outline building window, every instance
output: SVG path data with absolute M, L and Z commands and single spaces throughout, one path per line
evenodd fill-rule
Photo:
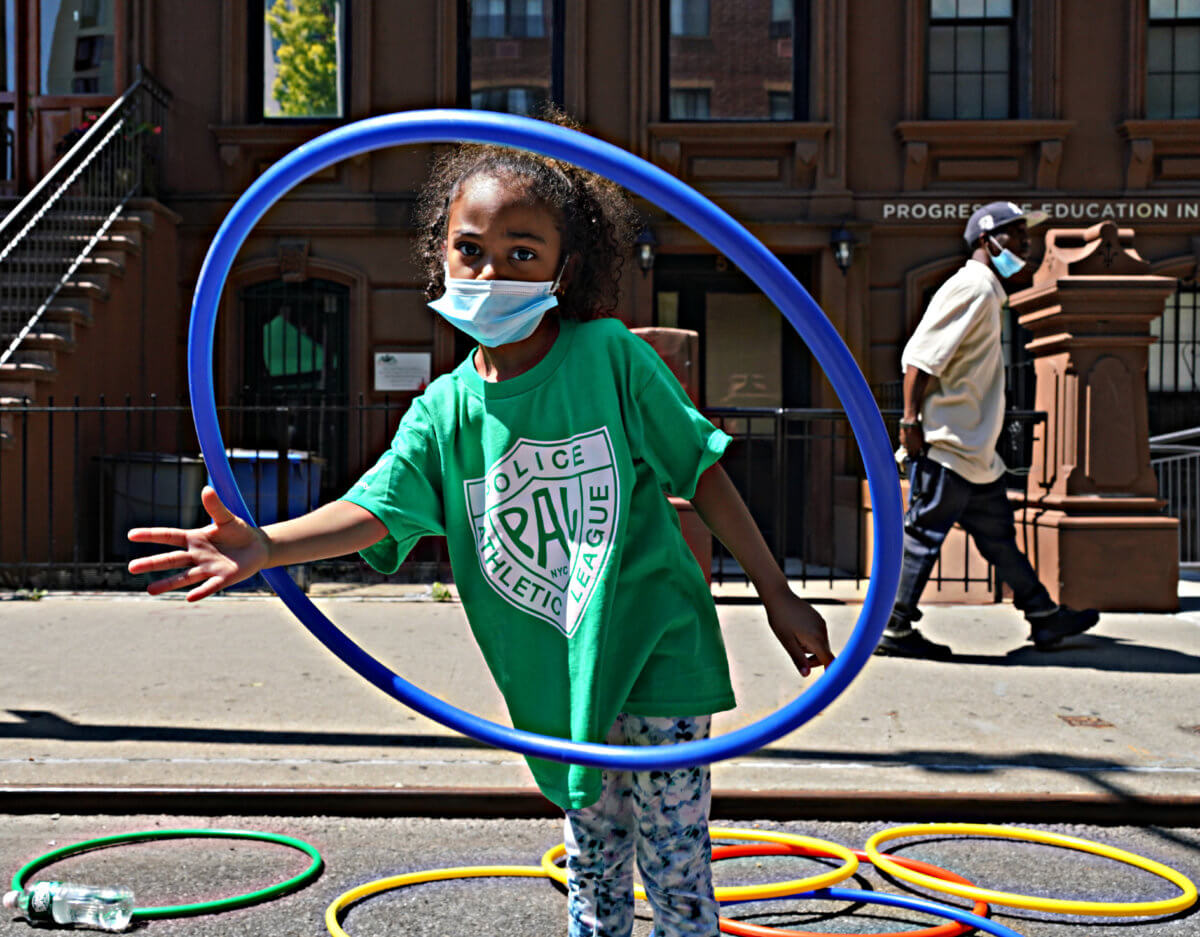
M 753 121 L 806 120 L 808 100 L 808 0 L 661 0 L 663 65 L 661 93 L 664 120 Z
M 1197 356 L 1200 349 L 1200 286 L 1181 282 L 1175 294 L 1166 301 L 1163 315 L 1151 323 L 1151 333 L 1158 340 L 1150 348 L 1147 376 L 1147 388 L 1152 393 L 1200 393 L 1200 361 Z
M 115 37 L 113 0 L 40 0 L 39 11 L 40 94 L 45 95 L 114 94 Z
M 1013 0 L 930 0 L 927 54 L 927 110 L 929 119 L 1007 119 L 1015 116 L 1014 70 L 1016 23 Z
M 546 102 L 561 104 L 563 100 L 563 27 L 565 0 L 458 0 L 459 106 L 524 115 L 536 115 Z
M 1200 118 L 1200 0 L 1149 0 L 1149 15 L 1147 38 L 1146 117 L 1153 119 Z
M 672 88 L 670 92 L 670 111 L 672 119 L 681 120 L 709 120 L 710 114 L 711 90 L 703 88 Z
M 523 115 L 536 114 L 548 99 L 546 87 L 506 87 L 502 86 L 475 90 L 471 91 L 471 108 Z
M 541 38 L 546 35 L 545 0 L 473 0 L 471 12 L 471 36 L 476 39 L 534 38 Z
M 791 91 L 768 91 L 768 100 L 769 120 L 790 120 L 794 111 Z
M 670 33 L 671 37 L 708 38 L 710 34 L 710 0 L 670 0 Z
M 265 119 L 340 119 L 346 115 L 346 92 L 348 69 L 349 0 L 252 0 L 251 5 L 251 112 Z

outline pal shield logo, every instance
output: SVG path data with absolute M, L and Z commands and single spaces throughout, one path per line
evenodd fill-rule
M 490 585 L 509 603 L 559 629 L 568 639 L 574 634 L 609 560 L 618 519 L 619 483 L 610 437 L 605 427 L 562 440 L 549 442 L 521 439 L 491 467 L 484 477 L 465 482 L 465 492 L 481 568 Z

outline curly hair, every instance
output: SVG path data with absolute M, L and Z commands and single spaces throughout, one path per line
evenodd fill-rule
M 568 286 L 559 297 L 558 312 L 563 319 L 587 320 L 613 314 L 619 302 L 621 272 L 637 227 L 638 216 L 619 185 L 576 166 L 534 153 L 499 146 L 464 144 L 437 157 L 418 201 L 415 221 L 422 232 L 415 247 L 416 259 L 427 280 L 425 295 L 431 301 L 444 293 L 444 264 L 448 219 L 451 206 L 468 180 L 484 175 L 523 187 L 528 200 L 546 206 L 555 214 L 563 237 L 563 255 L 577 255 Z M 560 111 L 550 109 L 541 116 L 550 122 L 576 129 L 574 124 Z

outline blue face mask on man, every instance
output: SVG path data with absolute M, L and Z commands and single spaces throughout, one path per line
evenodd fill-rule
M 451 324 L 484 346 L 495 347 L 520 341 L 532 335 L 546 312 L 559 304 L 555 294 L 562 274 L 562 267 L 553 281 L 492 280 L 450 277 L 447 263 L 444 295 L 427 304 Z
M 1025 265 L 1025 261 L 1020 258 L 1007 248 L 1002 247 L 996 239 L 989 235 L 988 240 L 1002 251 L 997 255 L 989 254 L 993 265 L 1002 278 L 1009 278 L 1021 270 Z

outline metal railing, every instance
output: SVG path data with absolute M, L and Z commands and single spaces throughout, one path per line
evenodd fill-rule
M 70 405 L 26 403 L 4 409 L 12 429 L 12 448 L 0 452 L 0 586 L 11 588 L 123 589 L 144 587 L 146 578 L 130 576 L 125 567 L 130 559 L 156 551 L 155 547 L 130 544 L 124 535 L 131 526 L 160 525 L 187 527 L 206 522 L 198 498 L 207 478 L 189 406 L 180 401 L 165 404 L 153 395 L 146 400 L 84 404 L 77 397 Z M 384 401 L 319 407 L 219 406 L 218 418 L 242 495 L 259 524 L 300 514 L 343 493 L 385 447 L 408 403 Z M 326 420 L 333 409 L 345 423 L 354 449 L 333 460 L 318 452 L 299 452 L 289 447 L 298 423 Z M 440 543 L 420 544 L 395 581 L 430 581 L 447 569 Z M 349 558 L 313 565 L 311 574 L 330 579 L 380 580 L 361 563 Z M 273 425 L 277 428 L 272 449 L 258 435 L 251 448 L 239 448 L 249 427 Z
M 852 580 L 858 586 L 870 571 L 866 568 L 870 504 L 865 489 L 865 470 L 845 412 L 840 410 L 769 408 L 705 408 L 704 414 L 734 438 L 721 462 L 743 496 L 774 555 L 789 577 L 802 582 Z M 1023 489 L 1032 457 L 1033 428 L 1047 418 L 1043 411 L 1009 410 L 997 447 L 1009 468 L 1008 487 Z M 964 554 L 938 561 L 930 580 L 933 587 L 980 584 L 996 587 L 990 565 L 971 557 L 964 540 Z M 714 541 L 713 581 L 745 580 L 745 574 L 719 542 Z M 902 409 L 881 410 L 891 440 L 897 438 Z M 948 566 L 962 571 L 947 573 Z
M 31 403 L 6 409 L 13 429 L 13 448 L 0 454 L 0 586 L 15 588 L 137 589 L 147 580 L 127 574 L 127 561 L 157 548 L 130 544 L 124 536 L 129 527 L 147 525 L 192 526 L 204 522 L 198 495 L 207 478 L 188 406 L 180 402 L 165 404 L 153 396 L 147 400 L 64 405 Z M 722 461 L 788 576 L 804 581 L 864 580 L 866 573 L 869 510 L 857 446 L 842 410 L 710 409 L 705 413 L 734 438 Z M 279 518 L 281 504 L 291 517 L 341 495 L 384 451 L 409 401 L 335 403 L 309 406 L 225 406 L 217 409 L 223 437 L 232 448 L 235 478 L 254 516 L 262 524 Z M 353 556 L 310 565 L 302 580 L 362 582 L 426 582 L 451 578 L 444 541 L 425 537 L 394 577 L 380 577 Z M 296 452 L 296 439 L 325 440 L 328 435 L 304 429 L 334 421 L 346 430 L 330 451 Z M 978 563 L 952 576 L 935 570 L 934 584 L 991 583 L 991 570 Z M 713 579 L 719 583 L 745 579 L 731 558 L 714 542 Z M 1043 414 L 1023 414 L 1014 426 L 1038 421 Z M 898 411 L 884 415 L 894 439 Z
M 164 119 L 171 95 L 150 75 L 139 67 L 137 80 L 96 119 L 72 132 L 80 136 L 56 164 L 0 223 L 0 366 L 11 360 L 61 292 L 73 279 L 132 197 L 147 190 L 153 191 L 163 145 Z
M 1179 520 L 1179 562 L 1181 567 L 1200 567 L 1200 426 L 1156 436 L 1150 438 L 1151 463 L 1158 481 L 1159 497 L 1166 502 L 1165 513 Z

